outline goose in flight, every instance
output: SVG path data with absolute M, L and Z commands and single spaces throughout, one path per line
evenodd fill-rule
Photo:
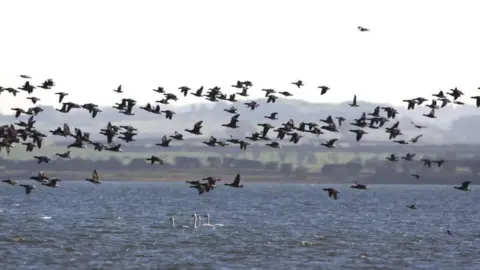
M 360 141 L 364 134 L 367 134 L 367 132 L 361 129 L 355 129 L 353 130 L 348 130 L 351 132 L 356 133 L 356 140 L 357 142 Z
M 72 158 L 70 157 L 70 153 L 72 152 L 68 151 L 64 153 L 56 153 L 56 156 L 59 156 L 61 158 L 68 159 Z
M 442 159 L 438 160 L 433 160 L 430 162 L 436 163 L 438 165 L 439 169 L 446 161 Z
M 428 166 L 430 169 L 432 161 L 431 160 L 426 158 L 422 158 L 421 160 L 424 164 L 422 165 L 427 166 Z
M 229 123 L 227 124 L 222 124 L 222 126 L 234 129 L 238 128 L 240 127 L 236 124 L 240 121 L 238 119 L 240 115 L 241 114 L 235 114 L 231 119 Z
M 146 158 L 146 161 L 150 161 L 151 166 L 152 165 L 156 162 L 157 162 L 161 165 L 165 164 L 164 163 L 164 160 L 156 156 L 153 156 L 153 154 L 150 158 Z
M 334 138 L 336 139 L 333 139 L 329 140 L 325 143 L 322 143 L 320 144 L 328 148 L 336 148 L 335 142 L 339 139 Z
M 198 184 L 191 185 L 190 188 L 194 188 L 197 189 L 198 193 L 198 195 L 200 195 L 204 193 L 208 188 L 208 192 L 210 190 L 208 186 L 208 183 L 196 183 Z
M 273 95 L 269 95 L 267 101 L 267 103 L 275 103 L 278 97 L 272 94 Z
M 357 28 L 360 32 L 364 32 L 371 31 L 369 29 L 361 26 L 358 26 Z
M 176 131 L 175 130 L 174 135 L 170 135 L 169 137 L 174 139 L 177 140 L 184 140 L 183 138 L 183 134 L 180 133 Z
M 413 153 L 407 153 L 406 156 L 402 157 L 401 158 L 407 161 L 412 161 L 416 154 L 415 153 L 411 154 Z
M 37 159 L 37 164 L 46 163 L 48 163 L 52 160 L 49 157 L 45 156 L 34 156 L 35 159 Z
M 231 183 L 225 183 L 226 186 L 230 186 L 236 188 L 243 188 L 243 185 L 240 185 L 240 174 L 237 174 L 233 182 Z
M 331 89 L 327 86 L 318 86 L 319 89 L 321 89 L 321 95 L 325 95 L 323 94 L 327 93 L 328 89 L 329 90 Z
M 172 140 L 173 139 L 168 139 L 166 135 L 164 135 L 161 140 L 163 141 L 160 143 L 155 144 L 158 146 L 166 147 L 170 147 L 169 144 Z
M 35 97 L 27 97 L 27 99 L 32 100 L 30 101 L 34 104 L 36 104 L 36 102 L 40 100 L 39 98 Z
M 275 93 L 277 92 L 273 89 L 262 89 L 261 91 L 267 92 L 265 93 L 265 97 L 267 97 L 271 94 Z
M 340 192 L 332 188 L 325 188 L 322 190 L 327 191 L 328 191 L 328 192 L 329 197 L 333 197 L 336 201 L 337 199 L 337 197 Z
M 10 179 L 10 177 L 6 180 L 2 180 L 3 183 L 6 183 L 13 186 L 17 185 L 17 182 L 13 180 Z
M 349 106 L 354 107 L 359 107 L 357 103 L 357 97 L 358 96 L 354 95 L 352 103 L 349 104 Z
M 229 107 L 231 108 L 225 109 L 223 110 L 225 111 L 232 114 L 237 114 L 238 109 L 233 106 Z
M 29 81 L 26 81 L 24 85 L 21 87 L 17 89 L 19 89 L 25 91 L 30 94 L 34 92 L 33 91 L 36 87 L 31 85 Z
M 419 134 L 421 135 L 418 135 L 410 140 L 412 143 L 417 143 L 419 139 L 423 136 L 423 134 Z
M 480 106 L 480 96 L 473 96 L 470 98 L 475 99 L 476 103 L 476 107 L 479 108 Z
M 466 181 L 462 183 L 461 186 L 455 186 L 454 188 L 459 190 L 466 191 L 471 191 L 471 189 L 469 189 L 469 186 L 471 182 L 470 181 Z
M 99 181 L 99 177 L 97 172 L 95 169 L 92 174 L 92 178 L 88 178 L 85 180 L 95 184 L 101 184 L 101 181 Z
M 280 94 L 286 97 L 293 96 L 292 94 L 287 91 L 283 91 L 281 92 L 277 92 Z
M 20 186 L 25 188 L 25 192 L 26 194 L 30 194 L 33 189 L 36 189 L 36 187 L 32 185 L 25 184 L 21 184 Z
M 123 93 L 122 89 L 122 85 L 120 85 L 115 89 L 113 90 L 114 92 L 119 93 Z
M 419 125 L 415 123 L 412 121 L 411 122 L 411 123 L 415 128 L 420 129 L 427 128 L 427 126 L 421 125 Z
M 418 104 L 416 100 L 414 99 L 406 99 L 408 100 L 403 100 L 403 102 L 407 102 L 408 103 L 407 110 L 412 110 L 414 109 L 416 104 Z
M 263 117 L 271 120 L 278 120 L 277 115 L 278 113 L 276 112 L 271 113 L 269 116 L 265 116 Z
M 123 152 L 123 150 L 121 148 L 121 144 L 116 144 L 118 145 L 115 145 L 108 147 L 105 148 L 106 151 L 119 152 Z
M 456 87 L 454 89 L 450 89 L 451 92 L 446 93 L 451 96 L 456 100 L 463 95 L 464 95 L 464 93 Z
M 435 114 L 435 110 L 436 109 L 432 108 L 429 114 L 423 114 L 423 116 L 430 118 L 436 118 Z
M 44 182 L 41 184 L 49 187 L 56 188 L 60 186 L 56 184 L 58 183 L 57 182 L 62 180 L 55 178 L 50 178 L 49 181 L 45 182 Z
M 192 90 L 190 88 L 186 86 L 183 86 L 178 88 L 179 89 L 181 93 L 183 93 L 185 97 L 187 96 L 188 92 L 188 91 Z
M 68 93 L 62 92 L 58 92 L 54 94 L 59 95 L 59 103 L 63 103 L 62 102 L 64 98 L 64 97 L 68 95 Z
M 200 121 L 196 123 L 195 124 L 193 128 L 194 129 L 186 129 L 184 130 L 192 134 L 199 135 L 203 135 L 203 133 L 199 130 L 203 127 L 202 126 L 203 121 Z
M 292 82 L 292 84 L 297 86 L 299 88 L 303 86 L 304 86 L 303 81 L 299 80 L 295 82 Z

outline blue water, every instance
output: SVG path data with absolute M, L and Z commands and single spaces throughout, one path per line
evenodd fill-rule
M 371 186 L 369 190 L 354 190 L 342 185 L 328 185 L 341 191 L 337 201 L 328 198 L 323 185 L 289 185 L 247 184 L 244 189 L 235 189 L 219 185 L 214 191 L 198 196 L 195 190 L 182 183 L 133 183 L 111 182 L 98 185 L 80 182 L 62 182 L 60 188 L 38 187 L 28 197 L 20 187 L 0 185 L 0 215 L 0 269 L 267 269 L 480 269 L 480 237 L 479 194 L 473 185 L 473 192 L 458 191 L 449 186 L 401 186 L 385 185 Z M 192 226 L 192 213 L 211 215 L 211 223 L 225 225 L 216 227 L 182 228 L 182 224 Z M 418 210 L 412 210 L 405 206 L 416 200 Z M 175 216 L 177 227 L 173 229 L 168 216 Z M 446 233 L 447 228 L 452 231 L 452 236 Z

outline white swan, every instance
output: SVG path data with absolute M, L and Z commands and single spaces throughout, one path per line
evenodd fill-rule
M 207 219 L 207 223 L 202 225 L 205 226 L 217 227 L 222 227 L 225 225 L 221 224 L 210 224 L 210 216 L 211 215 L 207 214 L 205 216 Z
M 196 214 L 192 214 L 192 217 L 194 217 L 194 221 L 193 224 L 194 222 L 194 227 L 192 228 L 197 228 L 197 215 Z
M 172 216 L 169 218 L 172 222 L 172 227 L 175 228 L 175 224 L 176 226 L 175 221 L 175 220 L 173 216 Z M 187 225 L 182 225 L 183 228 L 189 228 L 189 226 Z

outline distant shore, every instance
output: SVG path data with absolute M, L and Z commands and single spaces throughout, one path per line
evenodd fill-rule
M 477 177 L 473 175 L 458 174 L 452 175 L 437 175 L 434 177 L 427 177 L 417 180 L 407 174 L 393 174 L 386 177 L 381 175 L 367 175 L 361 174 L 356 176 L 334 177 L 328 177 L 319 173 L 295 174 L 285 175 L 280 173 L 262 170 L 247 170 L 233 169 L 229 170 L 221 169 L 208 169 L 153 171 L 98 171 L 101 182 L 154 182 L 177 183 L 184 183 L 187 181 L 195 181 L 210 176 L 220 178 L 220 185 L 233 182 L 237 172 L 241 174 L 241 182 L 246 183 L 287 184 L 353 184 L 356 180 L 360 183 L 369 185 L 384 184 L 428 185 L 454 185 L 459 184 L 464 181 L 471 181 L 473 185 Z M 83 181 L 87 178 L 91 177 L 92 172 L 78 171 L 44 171 L 45 175 L 49 177 L 55 177 L 65 181 Z M 6 171 L 0 176 L 4 179 L 9 177 L 14 180 L 29 181 L 31 176 L 36 176 L 38 171 L 31 172 L 21 171 Z

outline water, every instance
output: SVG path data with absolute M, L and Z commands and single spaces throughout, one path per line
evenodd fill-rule
M 369 190 L 355 190 L 345 186 L 328 185 L 340 189 L 339 200 L 329 199 L 322 185 L 285 185 L 247 184 L 242 190 L 220 186 L 212 192 L 199 196 L 184 183 L 130 183 L 112 182 L 99 185 L 76 182 L 62 182 L 60 188 L 37 187 L 29 197 L 23 193 L 23 188 L 0 185 L 0 208 L 7 211 L 0 214 L 0 269 L 267 269 L 480 269 L 479 194 L 473 185 L 473 192 L 458 191 L 449 186 L 403 186 L 383 185 L 371 186 Z M 211 215 L 211 224 L 222 223 L 223 227 L 180 228 L 181 225 L 192 225 L 192 213 Z M 168 216 L 175 216 L 178 228 L 172 228 Z M 418 210 L 405 207 L 416 199 Z M 452 236 L 445 233 L 448 228 L 452 231 Z

